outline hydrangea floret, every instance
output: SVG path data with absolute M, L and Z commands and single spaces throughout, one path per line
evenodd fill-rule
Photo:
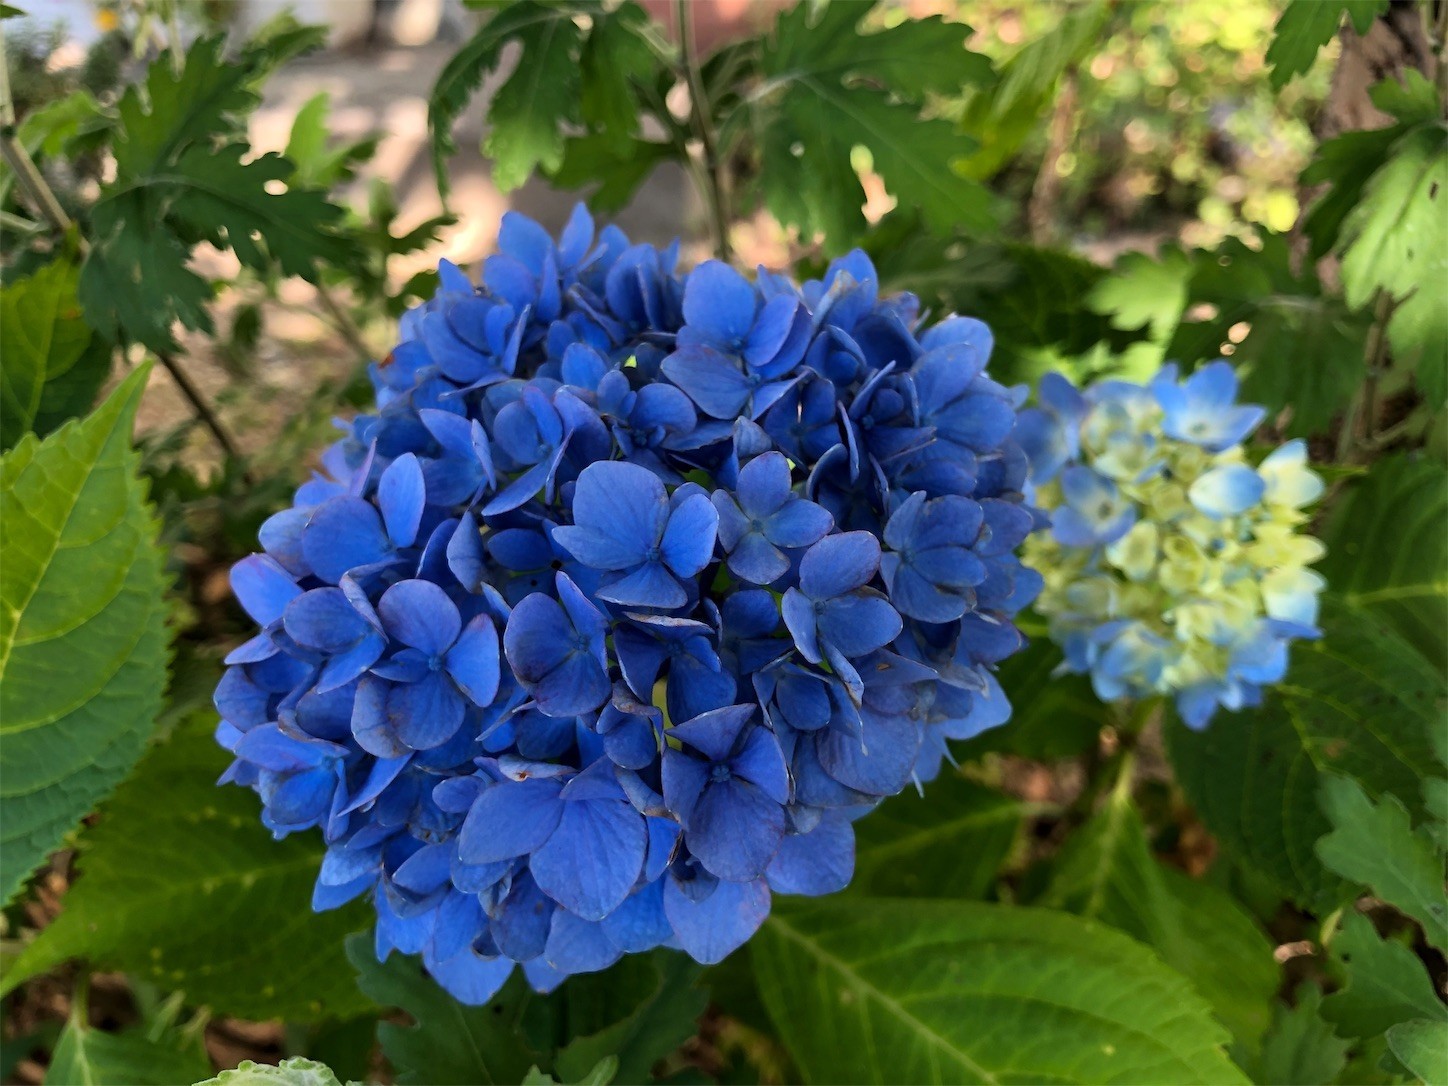
M 556 241 L 528 218 L 509 212 L 478 283 L 444 262 L 436 296 L 403 317 L 399 344 L 371 373 L 377 409 L 345 424 L 317 474 L 260 531 L 263 550 L 234 567 L 232 585 L 260 632 L 232 653 L 216 695 L 219 741 L 236 756 L 226 778 L 260 793 L 265 824 L 279 836 L 319 827 L 327 842 L 313 903 L 324 910 L 366 894 L 376 906 L 376 953 L 418 952 L 437 981 L 464 1002 L 486 1002 L 518 965 L 538 989 L 661 945 L 714 963 L 740 945 L 762 924 L 774 893 L 828 894 L 852 879 L 855 821 L 893 793 L 937 775 L 952 741 L 1004 723 L 1011 710 L 992 670 L 1022 643 L 1012 620 L 1042 583 L 1015 555 L 1036 520 L 1023 502 L 1028 461 L 1012 434 L 1019 395 L 986 375 L 992 336 L 981 321 L 952 317 L 929 325 L 912 295 L 881 297 L 870 260 L 855 251 L 803 286 L 762 269 L 754 282 L 717 261 L 680 273 L 676 249 L 636 245 L 578 208 Z
M 1205 728 L 1219 706 L 1231 710 L 1260 703 L 1262 688 L 1284 678 L 1291 640 L 1317 637 L 1318 596 L 1325 581 L 1308 567 L 1325 553 L 1320 542 L 1300 531 L 1323 484 L 1308 466 L 1304 443 L 1290 440 L 1253 465 L 1243 444 L 1266 417 L 1263 407 L 1236 404 L 1237 380 L 1230 363 L 1219 359 L 1181 380 L 1170 363 L 1145 385 L 1102 379 L 1082 392 L 1057 373 L 1040 381 L 1037 406 L 1020 412 L 1016 435 L 1030 458 L 1033 501 L 1050 516 L 1050 530 L 1034 534 L 1025 547 L 1025 562 L 1043 574 L 1045 586 L 1035 604 L 1065 654 L 1064 669 L 1088 674 L 1103 701 L 1171 695 L 1189 727 Z

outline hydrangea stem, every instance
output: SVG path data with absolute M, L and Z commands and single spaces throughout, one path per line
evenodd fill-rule
M 707 205 L 714 235 L 717 257 L 728 264 L 733 255 L 729 237 L 729 217 L 724 169 L 709 116 L 709 107 L 694 45 L 691 0 L 675 0 L 676 27 L 679 37 L 681 63 L 689 94 L 691 115 L 695 132 L 702 148 L 701 193 Z

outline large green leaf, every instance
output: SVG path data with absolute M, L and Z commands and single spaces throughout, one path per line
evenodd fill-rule
M 92 331 L 82 318 L 76 292 L 79 270 L 68 261 L 55 260 L 29 276 L 6 284 L 0 303 L 0 356 L 5 362 L 0 374 L 0 449 L 14 445 L 27 430 L 43 437 L 65 420 L 88 412 L 110 365 L 110 349 L 96 342 Z
M 867 818 L 856 823 L 856 866 L 849 892 L 857 895 L 965 898 L 983 898 L 994 883 L 998 871 L 1014 846 L 1022 816 L 1020 803 L 1000 793 L 971 782 L 956 773 L 947 773 L 926 785 L 923 796 L 909 790 L 887 800 Z
M 1335 594 L 1356 609 L 1389 626 L 1439 670 L 1448 668 L 1448 535 L 1442 528 L 1448 517 L 1448 471 L 1435 461 L 1398 455 L 1378 460 L 1367 474 L 1349 483 L 1347 492 L 1335 506 L 1323 535 L 1329 551 L 1319 567 Z
M 780 904 L 752 943 L 751 953 L 763 998 L 783 1039 L 809 1082 L 995 1083 L 999 1082 L 1108 1083 L 1245 1082 L 1221 1049 L 1227 1035 L 1188 984 L 1147 949 L 1109 928 L 1052 911 L 968 903 L 890 899 L 856 899 Z
M 982 186 L 953 172 L 951 163 L 970 149 L 967 141 L 949 121 L 921 116 L 928 93 L 957 93 L 963 84 L 989 79 L 989 62 L 964 47 L 970 28 L 935 18 L 906 21 L 889 29 L 862 35 L 857 31 L 868 5 L 841 2 L 821 9 L 802 3 L 782 12 L 762 54 L 761 69 L 769 93 L 751 94 L 743 107 L 758 138 L 763 199 L 776 218 L 808 235 L 823 233 L 830 248 L 841 249 L 863 233 L 865 193 L 851 157 L 856 146 L 868 148 L 875 171 L 902 206 L 916 209 L 942 233 L 959 226 L 987 229 L 995 223 L 989 194 Z
M 99 967 L 133 972 L 150 982 L 185 991 L 190 1002 L 244 1018 L 307 1020 L 350 1016 L 371 1006 L 356 988 L 344 954 L 344 938 L 364 925 L 369 909 L 364 902 L 323 914 L 312 913 L 309 900 L 321 857 L 320 843 L 311 835 L 293 835 L 279 842 L 259 823 L 257 799 L 245 789 L 214 784 L 230 760 L 210 736 L 215 716 L 190 719 L 144 760 L 135 775 L 122 786 L 81 840 L 77 879 L 63 901 L 63 912 L 17 957 L 0 986 L 4 991 L 73 957 L 84 957 Z
M 1330 945 L 1332 956 L 1345 972 L 1346 985 L 1323 1001 L 1322 1016 L 1337 1027 L 1340 1034 L 1350 1037 L 1374 1037 L 1400 1022 L 1426 1019 L 1448 1027 L 1448 1007 L 1440 999 L 1422 962 L 1402 943 L 1380 937 L 1369 920 L 1357 912 L 1348 912 Z
M 1406 809 L 1392 794 L 1375 803 L 1353 779 L 1329 774 L 1322 783 L 1322 806 L 1335 829 L 1316 844 L 1319 857 L 1335 872 L 1363 886 L 1421 924 L 1428 940 L 1441 948 L 1448 947 L 1448 899 L 1444 892 L 1444 860 L 1430 835 L 1423 829 L 1414 832 Z
M 1127 789 L 1117 788 L 1100 811 L 1067 842 L 1057 860 L 1050 885 L 1036 904 L 1061 908 L 1108 924 L 1155 948 L 1163 959 L 1191 981 L 1240 1044 L 1254 1045 L 1269 1024 L 1272 998 L 1280 979 L 1267 936 L 1228 893 L 1161 865 L 1151 853 L 1142 821 Z
M 0 830 L 0 900 L 8 901 L 28 875 L 96 803 L 118 784 L 140 755 L 161 706 L 168 655 L 166 584 L 154 521 L 129 436 L 148 370 L 137 370 L 87 419 L 66 425 L 42 441 L 29 434 L 0 460 L 0 775 L 0 792 L 5 814 Z
M 1164 732 L 1177 778 L 1206 824 L 1234 854 L 1287 895 L 1305 905 L 1332 906 L 1343 897 L 1342 883 L 1318 860 L 1314 844 L 1332 828 L 1317 804 L 1321 775 L 1330 770 L 1357 778 L 1372 795 L 1394 794 L 1408 802 L 1416 814 L 1423 815 L 1422 784 L 1436 762 L 1429 731 L 1440 722 L 1441 681 L 1428 663 L 1371 614 L 1329 598 L 1323 607 L 1323 640 L 1293 645 L 1293 661 L 1286 681 L 1261 707 L 1219 717 L 1201 732 L 1193 732 L 1173 719 Z
M 1272 69 L 1270 78 L 1274 88 L 1280 89 L 1295 75 L 1306 72 L 1312 65 L 1319 50 L 1335 36 L 1346 12 L 1359 33 L 1366 33 L 1376 16 L 1387 8 L 1389 0 L 1290 0 L 1279 19 L 1265 57 Z
M 1362 200 L 1343 223 L 1341 276 L 1347 303 L 1360 308 L 1368 306 L 1379 291 L 1397 303 L 1386 330 L 1396 361 L 1413 368 L 1426 397 L 1436 408 L 1448 400 L 1448 306 L 1444 306 L 1443 285 L 1448 279 L 1448 124 L 1428 123 L 1410 131 L 1394 144 L 1387 162 L 1365 183 Z

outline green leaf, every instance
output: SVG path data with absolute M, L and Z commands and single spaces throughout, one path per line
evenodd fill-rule
M 1323 1000 L 1322 1016 L 1337 1026 L 1340 1033 L 1348 1037 L 1373 1037 L 1402 1022 L 1425 1018 L 1436 1023 L 1448 1023 L 1448 1008 L 1436 994 L 1431 980 L 1421 961 L 1402 943 L 1381 939 L 1366 916 L 1348 911 L 1329 947 L 1333 957 L 1345 970 L 1346 986 Z
M 73 957 L 83 957 L 102 968 L 130 971 L 149 981 L 186 992 L 189 1002 L 239 1017 L 301 1021 L 350 1016 L 371 1007 L 356 989 L 344 955 L 344 937 L 366 924 L 369 908 L 364 902 L 326 914 L 313 914 L 309 900 L 321 857 L 320 842 L 311 835 L 294 835 L 277 842 L 259 821 L 257 799 L 244 788 L 214 784 L 231 759 L 211 738 L 214 715 L 190 719 L 151 753 L 103 809 L 96 823 L 81 837 L 77 879 L 63 900 L 63 911 L 17 958 L 0 984 L 4 991 Z
M 302 1057 L 294 1057 L 283 1061 L 278 1065 L 259 1064 L 250 1060 L 244 1061 L 234 1069 L 225 1071 L 195 1086 L 342 1086 L 337 1077 L 327 1065 Z M 355 1082 L 347 1086 L 358 1086 Z
M 1334 507 L 1322 535 L 1329 551 L 1319 567 L 1337 597 L 1395 631 L 1407 645 L 1419 651 L 1430 665 L 1441 670 L 1448 666 L 1448 536 L 1441 529 L 1448 516 L 1448 470 L 1431 460 L 1399 455 L 1380 458 L 1363 477 L 1356 478 Z
M 801 3 L 781 13 L 762 54 L 761 71 L 769 91 L 746 99 L 751 131 L 757 132 L 764 203 L 781 223 L 797 226 L 806 237 L 822 232 L 830 249 L 842 249 L 864 231 L 864 191 L 851 157 L 856 146 L 869 150 L 873 168 L 902 206 L 916 209 L 942 233 L 958 226 L 983 230 L 995 225 L 991 198 L 983 187 L 952 172 L 952 162 L 969 148 L 950 122 L 921 116 L 928 93 L 957 92 L 963 82 L 977 82 L 988 76 L 987 62 L 964 48 L 969 27 L 936 19 L 910 20 L 890 29 L 860 35 L 857 27 L 869 7 L 844 2 L 819 9 Z
M 117 108 L 126 138 L 115 147 L 116 174 L 91 210 L 92 247 L 82 272 L 79 292 L 90 326 L 112 341 L 136 340 L 161 353 L 175 348 L 170 326 L 177 320 L 190 329 L 212 330 L 205 305 L 213 297 L 213 286 L 187 266 L 190 250 L 202 241 L 233 250 L 242 263 L 259 271 L 296 275 L 315 281 L 319 261 L 345 266 L 357 256 L 355 246 L 334 231 L 345 213 L 297 176 L 291 162 L 271 152 L 252 159 L 242 117 L 258 100 L 252 85 L 273 58 L 267 50 L 250 49 L 234 62 L 221 58 L 222 38 L 203 39 L 188 50 L 183 71 L 173 72 L 170 55 L 161 55 L 149 68 L 145 91 L 131 86 Z M 311 30 L 297 28 L 282 34 L 275 49 L 301 48 L 316 40 Z
M 498 67 L 504 45 L 516 41 L 522 51 L 514 70 L 494 94 L 487 112 L 491 128 L 483 148 L 495 161 L 494 182 L 505 192 L 522 184 L 536 167 L 551 171 L 562 165 L 565 127 L 580 124 L 579 93 L 581 81 L 579 49 L 583 34 L 574 20 L 583 6 L 566 3 L 547 5 L 531 0 L 522 0 L 499 9 L 441 71 L 428 103 L 434 166 L 441 192 L 447 194 L 446 158 L 457 150 L 450 129 L 488 73 Z
M 1270 79 L 1273 87 L 1280 90 L 1293 76 L 1308 71 L 1316 58 L 1318 51 L 1336 35 L 1344 14 L 1348 15 L 1359 33 L 1366 33 L 1376 16 L 1386 10 L 1389 0 L 1290 0 L 1276 24 L 1273 39 L 1267 50 L 1266 61 L 1272 68 Z
M 1230 239 L 1216 251 L 1197 253 L 1187 288 L 1187 313 L 1171 336 L 1164 356 L 1189 366 L 1218 358 L 1229 338 L 1237 340 L 1231 360 L 1244 373 L 1243 398 L 1265 404 L 1275 412 L 1290 407 L 1291 415 L 1286 431 L 1293 436 L 1306 436 L 1327 430 L 1362 380 L 1368 319 L 1349 311 L 1333 296 L 1324 294 L 1312 269 L 1294 272 L 1287 237 L 1262 233 L 1259 252 L 1240 239 Z M 1233 333 L 1247 326 L 1245 338 Z
M 551 1066 L 546 1058 L 552 1013 L 544 997 L 533 992 L 517 972 L 486 1006 L 467 1006 L 453 999 L 424 971 L 418 958 L 394 954 L 385 962 L 377 962 L 371 937 L 360 933 L 347 940 L 346 951 L 361 990 L 382 1007 L 397 1007 L 413 1018 L 412 1026 L 383 1021 L 378 1027 L 378 1038 L 400 1084 L 503 1086 L 521 1081 L 533 1066 Z M 544 1017 L 541 1031 L 537 1018 Z
M 1405 807 L 1391 794 L 1374 803 L 1353 779 L 1329 774 L 1321 784 L 1321 805 L 1335 829 L 1317 843 L 1317 854 L 1328 867 L 1351 881 L 1368 887 L 1372 893 L 1420 923 L 1428 940 L 1440 948 L 1448 947 L 1448 901 L 1444 894 L 1444 861 L 1430 836 L 1424 830 L 1414 831 Z
M 557 1054 L 555 1069 L 565 1082 L 591 1082 L 605 1064 L 612 1062 L 607 1079 L 627 1083 L 648 1082 L 653 1065 L 676 1050 L 698 1032 L 698 1020 L 708 1007 L 708 992 L 698 984 L 704 970 L 682 954 L 660 950 L 647 955 L 629 955 L 607 971 L 571 978 L 555 997 L 565 1007 L 563 1036 L 568 1040 Z
M 1152 854 L 1141 818 L 1127 788 L 1117 788 L 1100 811 L 1064 844 L 1045 895 L 1034 903 L 1062 909 L 1106 923 L 1155 948 L 1166 963 L 1188 978 L 1240 1044 L 1253 1045 L 1266 1029 L 1280 973 L 1272 957 L 1273 946 L 1251 917 L 1226 892 L 1161 865 Z
M 560 1080 L 534 1066 L 523 1078 L 521 1086 L 549 1086 L 560 1083 L 576 1083 L 582 1086 L 605 1086 L 616 1079 L 618 1071 L 618 1061 L 616 1057 L 606 1056 L 579 1078 L 565 1078 Z
M 1448 277 L 1448 147 L 1448 126 L 1433 122 L 1410 131 L 1393 146 L 1389 159 L 1364 185 L 1362 200 L 1343 223 L 1341 278 L 1348 305 L 1366 307 L 1380 290 L 1397 302 L 1386 331 L 1396 360 L 1414 368 L 1425 396 L 1436 408 L 1448 400 L 1448 306 L 1443 306 L 1442 285 Z
M 1320 145 L 1313 161 L 1302 173 L 1303 186 L 1330 186 L 1309 208 L 1303 222 L 1304 229 L 1312 241 L 1310 256 L 1319 260 L 1336 246 L 1343 222 L 1361 200 L 1363 187 L 1385 160 L 1391 147 L 1408 130 L 1408 126 L 1400 124 L 1381 129 L 1349 131 Z
M 1448 1082 L 1448 1025 L 1441 1021 L 1418 1019 L 1393 1025 L 1387 1032 L 1387 1039 L 1392 1052 L 1404 1066 L 1425 1083 L 1435 1086 Z
M 1332 771 L 1354 776 L 1374 795 L 1390 793 L 1411 799 L 1415 813 L 1421 815 L 1421 783 L 1434 761 L 1429 732 L 1439 719 L 1440 682 L 1430 666 L 1399 637 L 1370 614 L 1329 597 L 1323 606 L 1323 640 L 1294 644 L 1288 680 L 1259 707 L 1236 713 L 1194 733 L 1172 717 L 1165 731 L 1168 751 L 1183 789 L 1206 824 L 1236 856 L 1287 895 L 1303 905 L 1331 906 L 1343 900 L 1340 880 L 1322 865 L 1313 846 L 1331 827 L 1316 801 L 1322 773 Z
M 583 122 L 603 139 L 611 141 L 616 149 L 627 147 L 639 129 L 639 102 L 632 84 L 658 82 L 660 62 L 649 40 L 653 30 L 648 14 L 634 0 L 627 0 L 618 7 L 596 16 L 580 56 L 580 106 Z
M 1004 64 L 999 84 L 989 92 L 977 93 L 968 103 L 961 127 L 978 142 L 978 146 L 961 167 L 966 176 L 980 180 L 988 179 L 1005 167 L 1032 133 L 1040 128 L 1045 111 L 1055 102 L 1061 80 L 1093 51 L 1099 49 L 1111 19 L 1113 4 L 1095 0 L 1071 5 L 1051 27 L 1028 42 Z
M 567 139 L 562 163 L 550 175 L 550 181 L 561 188 L 574 189 L 594 186 L 588 196 L 588 205 L 596 211 L 604 213 L 618 211 L 627 205 L 639 187 L 660 163 L 676 159 L 676 151 L 670 144 L 638 139 L 619 139 L 606 135 L 589 135 Z
M 484 1008 L 459 1005 L 424 972 L 417 959 L 395 954 L 382 964 L 376 961 L 369 937 L 360 935 L 348 941 L 347 953 L 358 973 L 358 983 L 376 1002 L 408 1012 L 415 1025 L 380 1024 L 377 1036 L 401 1083 L 455 1084 L 519 1082 L 532 1069 L 567 1082 L 585 1082 L 611 1061 L 618 1082 L 645 1082 L 653 1065 L 695 1034 L 708 997 L 696 984 L 702 970 L 674 951 L 628 956 L 605 972 L 574 977 L 558 991 L 547 997 L 533 992 L 518 972 Z
M 1298 987 L 1295 1005 L 1275 1004 L 1272 1024 L 1259 1049 L 1239 1061 L 1254 1082 L 1275 1084 L 1279 1086 L 1316 1086 L 1337 1081 L 1345 1065 L 1349 1042 L 1337 1037 L 1332 1028 L 1321 1016 L 1322 991 L 1314 984 L 1304 984 Z
M 1052 911 L 969 903 L 881 899 L 781 902 L 752 943 L 750 952 L 766 1007 L 808 1081 L 872 1083 L 1117 1082 L 1245 1082 L 1220 1048 L 1227 1035 L 1187 983 L 1147 949 L 1111 929 Z
M 44 266 L 30 276 L 8 283 L 0 300 L 0 356 L 5 360 L 0 376 L 0 447 L 9 448 L 28 430 L 42 437 L 66 420 L 83 414 L 90 409 L 111 362 L 108 346 L 95 343 L 93 333 L 82 318 L 76 293 L 79 270 L 67 261 L 58 260 Z
M 295 115 L 284 156 L 295 168 L 295 180 L 314 189 L 327 190 L 355 178 L 355 166 L 372 158 L 381 138 L 375 135 L 350 143 L 333 146 L 330 137 L 330 95 L 324 91 L 309 99 Z
M 1125 330 L 1145 329 L 1153 341 L 1165 343 L 1175 329 L 1187 304 L 1187 289 L 1192 270 L 1191 259 L 1179 248 L 1167 248 L 1157 260 L 1144 253 L 1126 253 L 1117 260 L 1109 276 L 1097 283 L 1090 293 L 1088 303 L 1092 309 L 1109 317 L 1113 326 Z
M 150 1038 L 140 1030 L 112 1033 L 92 1028 L 72 1017 L 67 1022 L 54 1051 L 45 1079 L 47 1086 L 105 1086 L 122 1083 L 132 1086 L 173 1086 L 177 1083 L 188 1083 L 210 1074 L 211 1064 L 199 1042 L 180 1049 L 176 1044 Z
M 957 773 L 948 772 L 926 785 L 923 797 L 909 790 L 884 802 L 871 816 L 856 823 L 856 869 L 848 893 L 861 896 L 898 896 L 982 899 L 994 885 L 997 873 L 1015 845 L 1022 818 L 1019 802 L 965 779 Z
M 93 806 L 118 784 L 139 758 L 161 706 L 168 656 L 166 585 L 154 518 L 129 437 L 149 368 L 143 367 L 127 378 L 95 412 L 82 421 L 69 423 L 42 441 L 26 434 L 0 461 L 0 686 L 0 791 L 5 813 L 0 832 L 0 901 L 10 901 L 23 881 Z

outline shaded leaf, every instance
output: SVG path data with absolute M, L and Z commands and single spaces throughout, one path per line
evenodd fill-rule
M 1342 925 L 1330 945 L 1333 958 L 1345 971 L 1346 986 L 1323 1000 L 1322 1016 L 1334 1025 L 1346 1037 L 1374 1037 L 1399 1023 L 1424 1018 L 1437 1023 L 1448 1023 L 1448 1007 L 1440 1000 L 1421 961 L 1402 943 L 1381 938 L 1366 917 L 1351 911 L 1343 916 Z
M 330 137 L 330 95 L 324 91 L 310 98 L 295 114 L 284 156 L 295 167 L 295 180 L 309 187 L 326 190 L 355 178 L 355 166 L 372 159 L 381 137 L 373 135 L 357 141 L 333 146 Z
M 1374 894 L 1421 924 L 1428 940 L 1441 948 L 1448 947 L 1448 901 L 1445 897 L 1443 857 L 1425 830 L 1413 831 L 1406 808 L 1392 795 L 1385 795 L 1375 804 L 1353 779 L 1328 774 L 1321 783 L 1321 805 L 1335 829 L 1317 843 L 1317 853 L 1327 866 L 1351 881 L 1368 887 Z
M 1448 126 L 1432 122 L 1411 130 L 1393 145 L 1388 159 L 1364 185 L 1362 200 L 1343 222 L 1341 276 L 1347 304 L 1360 308 L 1368 306 L 1379 290 L 1397 302 L 1386 330 L 1397 362 L 1413 367 L 1425 397 L 1436 407 L 1448 400 L 1448 307 L 1443 304 L 1442 286 L 1448 275 Z
M 1051 911 L 956 902 L 869 899 L 779 903 L 750 949 L 766 1007 L 809 1082 L 944 1083 L 1017 1081 L 1086 1082 L 1244 1082 L 1242 1075 L 1221 1052 L 1226 1035 L 1188 984 L 1147 949 L 1109 928 Z
M 1392 1026 L 1386 1033 L 1390 1049 L 1400 1062 L 1425 1083 L 1435 1086 L 1448 1081 L 1448 1025 L 1441 1021 L 1415 1019 Z
M 429 127 L 432 138 L 433 160 L 440 190 L 447 194 L 446 160 L 456 149 L 451 128 L 487 75 L 498 67 L 504 45 L 517 41 L 521 50 L 516 67 L 495 93 L 487 111 L 491 128 L 483 148 L 495 162 L 494 181 L 504 192 L 519 186 L 537 166 L 551 171 L 563 163 L 564 127 L 581 122 L 578 99 L 580 86 L 579 47 L 583 36 L 573 18 L 582 10 L 594 11 L 597 5 L 562 4 L 548 5 L 528 0 L 498 8 L 483 27 L 453 57 L 440 73 L 429 100 Z
M 865 193 L 850 156 L 857 145 L 869 149 L 874 170 L 903 207 L 916 209 L 941 232 L 960 226 L 984 230 L 995 224 L 989 196 L 979 184 L 962 178 L 952 171 L 952 161 L 970 148 L 949 121 L 921 117 L 927 93 L 957 92 L 963 83 L 983 81 L 990 74 L 987 61 L 964 48 L 969 28 L 935 18 L 907 21 L 889 29 L 861 35 L 857 28 L 868 7 L 844 2 L 819 9 L 802 3 L 781 13 L 762 53 L 761 72 L 770 93 L 749 96 L 746 107 L 758 139 L 761 190 L 765 204 L 781 223 L 797 226 L 806 237 L 821 232 L 831 248 L 842 249 L 863 232 Z
M 1238 1060 L 1254 1082 L 1276 1084 L 1280 1086 L 1314 1086 L 1337 1081 L 1345 1065 L 1349 1042 L 1337 1037 L 1332 1028 L 1321 1016 L 1322 991 L 1314 985 L 1305 983 L 1298 988 L 1295 1005 L 1274 1004 L 1273 1021 L 1258 1050 Z
M 958 773 L 948 772 L 926 785 L 923 797 L 909 790 L 889 799 L 856 825 L 856 870 L 848 892 L 853 895 L 933 897 L 960 899 L 982 899 L 994 885 L 996 874 L 1014 846 L 1023 814 L 1017 801 L 963 778 Z
M 0 448 L 9 448 L 29 429 L 43 437 L 67 419 L 87 413 L 109 369 L 111 358 L 108 346 L 95 343 L 93 333 L 82 318 L 76 293 L 79 271 L 72 263 L 57 260 L 24 278 L 7 283 L 0 301 L 0 356 L 5 360 L 0 375 Z
M 1161 865 L 1151 853 L 1142 819 L 1127 789 L 1118 788 L 1094 817 L 1068 840 L 1056 860 L 1050 885 L 1036 904 L 1063 909 L 1110 925 L 1155 948 L 1166 963 L 1188 978 L 1240 1044 L 1252 1046 L 1267 1027 L 1280 972 L 1272 957 L 1273 946 L 1252 918 L 1224 891 Z
M 211 1065 L 198 1038 L 179 1048 L 180 1037 L 171 1037 L 165 1041 L 152 1039 L 139 1029 L 112 1033 L 93 1028 L 72 1018 L 68 1020 L 51 1057 L 45 1080 L 48 1086 L 101 1086 L 124 1083 L 128 1086 L 170 1086 L 194 1081 L 211 1073 Z
M 1178 780 L 1206 825 L 1236 856 L 1300 904 L 1329 907 L 1342 901 L 1342 883 L 1316 857 L 1315 842 L 1332 828 L 1316 802 L 1321 774 L 1330 770 L 1356 777 L 1371 794 L 1410 797 L 1415 813 L 1421 814 L 1421 785 L 1434 760 L 1428 732 L 1438 720 L 1441 683 L 1428 664 L 1373 615 L 1330 598 L 1324 604 L 1322 641 L 1294 644 L 1287 681 L 1260 706 L 1223 717 L 1201 732 L 1192 732 L 1172 717 L 1164 733 Z
M 353 1015 L 371 1006 L 356 989 L 342 949 L 345 936 L 365 924 L 369 909 L 365 902 L 324 914 L 312 914 L 309 899 L 321 856 L 320 841 L 309 833 L 276 841 L 259 822 L 257 798 L 243 788 L 214 784 L 230 760 L 210 736 L 214 716 L 195 716 L 149 755 L 81 838 L 77 878 L 63 900 L 62 912 L 19 956 L 3 978 L 4 991 L 73 957 L 85 957 L 98 967 L 133 972 L 145 980 L 187 992 L 188 1001 L 239 1017 L 304 1021 Z
M 1406 644 L 1419 652 L 1430 665 L 1441 670 L 1448 666 L 1448 536 L 1441 529 L 1448 516 L 1448 471 L 1433 461 L 1399 455 L 1380 458 L 1365 475 L 1350 482 L 1348 490 L 1333 508 L 1322 536 L 1329 550 L 1319 567 L 1339 599 L 1395 630 Z
M 591 135 L 567 139 L 562 162 L 550 175 L 550 181 L 559 187 L 571 189 L 592 187 L 588 199 L 589 206 L 599 212 L 613 212 L 625 207 L 639 187 L 659 164 L 677 158 L 677 152 L 671 144 L 631 138 L 621 140 L 607 135 Z
M 1276 24 L 1273 39 L 1267 50 L 1266 59 L 1272 69 L 1270 77 L 1274 89 L 1281 89 L 1295 75 L 1306 72 L 1312 65 L 1319 50 L 1335 37 L 1345 12 L 1359 33 L 1366 33 L 1376 16 L 1387 8 L 1389 0 L 1290 0 Z
M 118 784 L 141 754 L 161 706 L 168 655 L 166 583 L 155 523 L 129 436 L 148 370 L 144 367 L 129 376 L 91 416 L 66 425 L 42 441 L 28 434 L 0 460 L 0 602 L 0 788 L 5 814 L 0 831 L 0 900 L 10 901 L 22 882 L 93 806 Z

